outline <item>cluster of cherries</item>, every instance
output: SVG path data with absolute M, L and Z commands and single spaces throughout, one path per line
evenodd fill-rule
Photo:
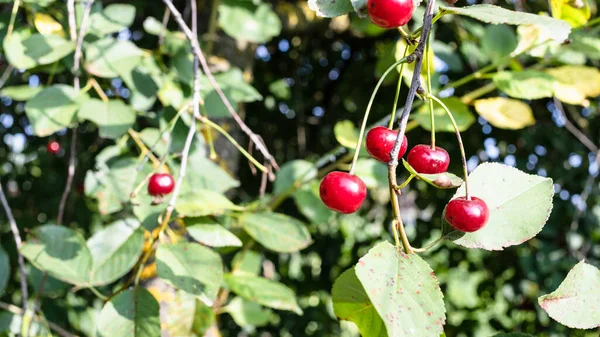
M 320 185 L 320 197 L 325 206 L 335 211 L 345 214 L 354 213 L 362 206 L 367 194 L 366 184 L 358 177 L 346 172 L 335 171 L 327 174 L 323 179 Z M 466 232 L 475 232 L 485 225 L 489 217 L 489 210 L 486 204 L 482 199 L 475 197 L 459 197 L 450 201 L 446 207 L 445 214 L 445 220 L 458 230 Z M 449 152 L 440 147 L 433 147 L 422 143 L 413 147 L 408 154 L 408 162 L 415 171 L 420 174 L 438 174 L 446 172 L 450 162 Z M 370 129 L 366 136 L 366 150 L 376 160 L 386 163 L 390 160 L 390 154 L 399 132 L 380 126 Z M 408 146 L 408 139 L 404 136 L 398 156 L 399 160 L 406 153 Z

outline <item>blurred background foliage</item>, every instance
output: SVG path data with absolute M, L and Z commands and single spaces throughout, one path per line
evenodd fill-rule
M 537 297 L 555 290 L 567 273 L 581 258 L 600 266 L 600 193 L 595 149 L 600 143 L 598 97 L 587 97 L 564 105 L 550 98 L 523 100 L 533 113 L 529 117 L 482 116 L 471 106 L 457 103 L 470 169 L 484 161 L 496 161 L 555 180 L 554 210 L 543 231 L 535 239 L 499 252 L 468 250 L 447 242 L 424 256 L 441 281 L 447 308 L 446 336 L 490 336 L 497 332 L 519 331 L 539 336 L 597 336 L 598 332 L 575 331 L 552 321 L 537 303 Z M 266 194 L 279 193 L 294 180 L 305 163 L 329 158 L 325 154 L 341 145 L 353 144 L 354 126 L 360 123 L 372 89 L 382 73 L 403 50 L 397 30 L 384 31 L 353 14 L 332 19 L 318 18 L 305 1 L 200 0 L 199 5 L 200 40 L 227 95 L 239 106 L 249 126 L 262 136 L 282 167 L 277 183 L 268 185 Z M 253 259 L 265 277 L 275 279 L 295 290 L 304 314 L 267 310 L 239 299 L 231 301 L 218 316 L 222 336 L 357 336 L 353 323 L 338 322 L 331 308 L 330 291 L 334 280 L 380 240 L 391 240 L 389 198 L 385 166 L 364 157 L 356 171 L 368 184 L 371 196 L 358 214 L 338 216 L 323 207 L 317 197 L 318 180 L 311 180 L 277 209 L 308 224 L 313 243 L 299 253 L 274 253 L 255 245 Z M 94 75 L 109 98 L 127 100 L 136 111 L 129 122 L 147 144 L 156 138 L 156 128 L 165 125 L 191 93 L 191 55 L 185 39 L 171 19 L 163 39 L 160 35 L 165 6 L 159 1 L 131 0 L 135 10 L 131 17 L 121 10 L 108 25 L 101 14 L 91 19 L 89 30 L 98 36 L 109 35 L 112 41 L 86 36 L 84 70 Z M 72 83 L 72 57 L 47 64 L 15 66 L 26 70 L 13 70 L 11 64 L 28 60 L 5 44 L 0 56 L 1 90 L 0 110 L 0 177 L 22 233 L 54 220 L 67 173 L 70 132 L 62 128 L 38 138 L 22 103 L 50 83 Z M 434 89 L 452 83 L 509 54 L 527 34 L 522 28 L 486 25 L 464 17 L 446 16 L 434 26 Z M 66 225 L 89 236 L 128 211 L 105 212 L 90 189 L 89 172 L 100 172 L 98 155 L 113 151 L 138 153 L 134 142 L 124 138 L 125 130 L 104 129 L 93 122 L 82 122 L 79 128 L 78 163 L 73 191 L 67 204 Z M 237 204 L 249 203 L 259 198 L 260 178 L 223 138 L 216 138 L 218 158 L 210 168 L 202 160 L 191 168 L 198 179 L 211 180 Z M 89 291 L 71 292 L 69 285 L 50 278 L 42 297 L 42 310 L 47 319 L 79 334 L 92 336 L 102 302 Z M 402 212 L 412 241 L 419 246 L 439 236 L 441 211 L 453 192 L 435 189 L 417 180 L 402 197 Z M 535 63 L 545 67 L 581 65 L 598 68 L 600 59 L 600 32 L 594 27 L 578 31 L 571 44 L 557 45 L 536 56 L 527 55 L 506 65 L 516 72 Z M 23 1 L 16 20 L 15 35 L 25 39 L 29 34 L 55 29 L 67 33 L 67 16 L 64 1 Z M 12 269 L 1 297 L 2 302 L 19 304 L 20 296 L 15 248 L 4 213 L 0 212 L 0 265 L 8 255 Z M 110 55 L 111 61 L 126 66 L 128 57 L 144 58 L 142 71 L 151 80 L 140 84 L 120 73 L 129 69 L 113 69 L 92 56 L 95 48 L 109 50 L 111 44 L 135 44 Z M 229 118 L 214 91 L 203 81 L 203 95 L 210 115 L 246 144 L 245 137 Z M 392 109 L 397 73 L 384 82 L 373 108 L 372 122 L 385 118 Z M 491 1 L 485 2 L 534 13 L 549 10 L 547 1 Z M 451 172 L 460 173 L 459 151 L 453 133 L 438 133 L 438 143 L 452 154 Z M 491 79 L 484 76 L 460 87 L 444 89 L 443 95 L 462 97 L 482 89 Z M 408 136 L 410 145 L 428 142 L 429 132 L 421 127 L 417 109 Z M 1 0 L 0 39 L 6 37 L 13 1 Z M 185 136 L 185 126 L 177 124 L 171 150 L 177 153 Z M 0 311 L 0 336 L 9 335 L 11 318 Z M 42 273 L 31 267 L 29 279 L 32 290 L 38 287 Z M 47 152 L 46 144 L 55 139 L 63 146 L 57 156 Z M 411 29 L 419 27 L 424 8 L 419 7 L 409 25 Z M 190 11 L 187 1 L 174 1 L 188 22 Z M 101 13 L 103 8 L 117 1 L 96 1 L 92 13 Z M 584 144 L 568 130 L 578 129 L 592 144 Z M 233 258 L 235 250 L 220 250 L 227 263 Z M 207 187 L 197 180 L 188 182 L 185 188 Z M 488 96 L 507 96 L 492 87 Z M 596 17 L 597 4 L 591 0 L 589 10 Z M 172 314 L 173 326 L 184 315 Z M 338 147 L 337 159 L 349 151 Z M 497 120 L 504 118 L 512 124 L 507 127 Z M 458 0 L 457 6 L 477 3 Z M 150 270 L 146 285 L 153 287 Z M 573 79 L 585 83 L 586 74 Z M 77 4 L 77 14 L 82 13 L 82 3 Z M 160 300 L 160 289 L 152 291 Z M 11 92 L 7 87 L 23 86 Z

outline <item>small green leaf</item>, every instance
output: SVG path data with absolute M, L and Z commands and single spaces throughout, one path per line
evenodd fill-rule
M 8 255 L 4 249 L 0 245 L 0 295 L 4 295 L 4 291 L 9 280 L 9 278 L 11 274 L 10 261 Z
M 45 88 L 42 86 L 32 87 L 28 85 L 20 85 L 18 86 L 4 87 L 0 92 L 0 96 L 7 97 L 17 101 L 25 101 L 29 100 L 35 96 Z
M 357 13 L 360 18 L 366 18 L 368 14 L 367 7 L 367 0 L 350 0 L 355 12 Z M 419 5 L 415 6 L 416 7 Z
M 132 24 L 135 18 L 136 9 L 135 6 L 127 4 L 111 4 L 106 6 L 102 12 L 97 12 L 89 16 L 89 32 L 101 36 L 108 34 L 115 33 L 127 28 Z
M 463 182 L 461 178 L 451 173 L 447 172 L 436 174 L 421 174 L 415 171 L 406 160 L 402 159 L 402 162 L 405 168 L 413 175 L 431 185 L 438 188 L 443 189 L 448 189 L 460 187 Z
M 124 275 L 132 269 L 141 255 L 144 243 L 144 234 L 142 229 L 138 220 L 132 219 L 123 219 L 115 222 L 93 235 L 87 242 L 88 246 L 93 258 L 93 263 L 91 281 L 92 284 L 98 286 L 108 284 L 116 280 Z
M 334 217 L 335 213 L 324 205 L 321 200 L 319 194 L 319 181 L 314 180 L 304 185 L 292 195 L 300 212 L 313 223 L 317 224 L 326 223 Z
M 354 322 L 359 329 L 362 337 L 388 337 L 385 325 L 356 275 L 354 268 L 350 268 L 340 275 L 336 280 L 333 286 L 332 293 L 333 310 L 338 319 Z
M 107 103 L 95 98 L 91 98 L 82 104 L 78 116 L 80 120 L 88 120 L 94 122 L 99 128 L 99 135 L 103 138 L 115 139 L 121 137 L 134 124 L 136 117 L 136 113 L 131 107 L 120 100 L 111 100 Z
M 236 109 L 238 104 L 243 102 L 247 103 L 262 100 L 261 94 L 244 79 L 243 72 L 238 68 L 231 68 L 233 69 L 221 73 L 215 74 L 215 79 L 221 87 L 225 95 Z M 230 115 L 223 102 L 210 83 L 207 78 L 203 76 L 201 80 L 202 96 L 205 100 L 205 104 L 209 116 L 218 118 L 221 117 L 229 117 Z
M 231 290 L 238 295 L 249 300 L 274 309 L 293 311 L 301 316 L 302 310 L 297 304 L 294 292 L 283 284 L 260 277 L 242 274 L 228 274 L 224 277 Z
M 583 53 L 587 58 L 594 60 L 600 60 L 600 38 L 592 36 L 585 34 L 572 34 L 572 42 L 568 47 L 573 50 L 577 52 Z
M 283 100 L 287 100 L 291 98 L 291 90 L 285 78 L 284 78 L 274 81 L 269 84 L 269 91 L 276 97 Z
M 162 23 L 157 19 L 151 16 L 149 16 L 144 20 L 143 25 L 144 30 L 149 34 L 157 36 L 159 35 L 162 29 Z
M 17 30 L 11 35 L 3 38 L 3 51 L 8 62 L 13 66 L 18 69 L 28 69 L 33 68 L 37 65 L 36 61 L 25 53 L 25 47 L 22 42 L 31 35 L 31 31 L 27 30 Z
M 194 190 L 190 190 L 186 193 L 181 194 L 178 199 L 175 207 L 180 216 L 189 217 L 194 217 L 210 215 L 218 215 L 223 213 L 228 210 L 241 210 L 242 208 L 234 204 L 222 194 L 206 189 L 198 189 Z
M 219 25 L 223 30 L 227 34 L 235 39 L 255 43 L 264 43 L 269 41 L 274 37 L 279 35 L 282 27 L 281 22 L 277 14 L 272 10 L 270 4 L 262 3 L 257 6 L 253 6 L 250 2 L 244 3 L 236 2 L 232 3 L 226 1 L 219 6 Z
M 557 289 L 550 294 L 539 297 L 538 301 L 541 307 L 556 321 L 571 328 L 582 329 L 592 329 L 600 326 L 600 288 L 600 270 L 582 260 L 574 267 L 569 272 L 567 276 Z
M 159 311 L 159 305 L 155 298 L 146 289 L 139 287 L 126 290 L 113 297 L 103 308 L 100 314 L 98 324 L 97 322 L 99 337 L 159 337 L 161 333 Z
M 517 39 L 513 30 L 507 26 L 501 25 L 487 25 L 484 36 L 481 42 L 482 51 L 493 61 L 498 62 L 512 53 L 517 46 Z
M 303 160 L 293 160 L 283 164 L 277 175 L 274 183 L 273 194 L 280 194 L 293 187 L 295 183 L 301 184 L 305 181 L 313 180 L 316 177 L 317 171 L 313 163 Z
M 334 134 L 337 141 L 342 145 L 348 148 L 355 148 L 359 140 L 359 133 L 354 124 L 354 123 L 348 120 L 344 120 L 336 123 L 334 127 Z
M 138 174 L 137 167 L 138 164 L 136 158 L 127 157 L 114 159 L 109 161 L 108 165 L 102 165 L 95 171 L 88 171 L 84 182 L 86 195 L 97 199 L 98 203 L 98 208 L 101 215 L 110 214 L 122 210 L 124 204 L 129 202 L 131 193 L 133 191 L 135 182 L 133 178 Z
M 79 286 L 87 286 L 90 281 L 90 275 L 93 263 L 91 253 L 87 246 L 83 237 L 78 233 L 65 227 L 53 225 L 44 225 L 33 230 L 33 234 L 23 246 L 21 252 L 36 268 L 46 271 L 55 278 Z
M 143 54 L 142 50 L 138 48 L 135 44 L 127 40 L 119 40 L 112 38 L 105 38 L 85 45 L 85 60 L 84 65 L 87 71 L 93 75 L 105 78 L 112 78 L 117 77 L 122 73 L 126 73 L 130 71 L 140 64 Z
M 146 54 L 139 65 L 133 69 L 120 71 L 119 74 L 124 82 L 131 91 L 130 105 L 136 110 L 145 111 L 149 110 L 154 104 L 157 98 L 158 91 L 162 83 L 162 73 L 154 58 Z
M 43 90 L 36 95 L 25 104 L 25 111 L 28 118 L 33 127 L 35 135 L 42 137 L 48 136 L 58 131 L 71 126 L 76 120 L 75 115 L 82 101 L 87 100 L 87 95 L 81 95 L 71 86 L 61 84 L 57 84 Z
M 247 274 L 257 276 L 260 272 L 262 267 L 263 257 L 260 253 L 252 250 L 242 250 L 235 255 L 231 263 L 232 273 L 235 274 Z
M 216 253 L 210 249 L 196 243 L 184 242 L 173 244 L 163 244 L 158 247 L 156 255 L 156 268 L 159 277 L 175 287 L 194 295 L 204 296 L 211 302 L 215 300 L 223 278 L 223 268 L 221 257 Z
M 355 172 L 356 176 L 360 177 L 368 188 L 376 188 L 385 186 L 388 187 L 387 165 L 384 165 L 376 160 L 371 158 L 362 158 L 357 161 L 355 168 Z
M 469 191 L 470 195 L 483 199 L 489 208 L 490 214 L 487 224 L 481 229 L 472 233 L 467 233 L 453 242 L 468 248 L 479 248 L 487 250 L 501 250 L 506 247 L 520 244 L 530 239 L 541 231 L 549 216 L 552 209 L 552 199 L 554 195 L 552 179 L 524 173 L 515 168 L 497 163 L 484 163 L 476 168 L 469 176 Z M 453 198 L 465 195 L 464 183 L 457 191 Z
M 242 243 L 240 239 L 224 227 L 216 223 L 210 223 L 210 220 L 202 219 L 199 221 L 194 221 L 190 223 L 186 222 L 187 231 L 193 239 L 205 245 L 212 247 L 241 247 Z
M 354 9 L 350 0 L 309 0 L 308 3 L 309 8 L 316 12 L 318 16 L 331 18 L 347 14 Z
M 416 254 L 405 254 L 388 242 L 381 242 L 371 249 L 367 255 L 363 256 L 355 267 L 356 275 L 385 325 L 389 336 L 405 336 L 438 337 L 443 331 L 443 326 L 445 322 L 445 310 L 443 296 L 434 273 L 426 262 Z
M 537 25 L 548 31 L 549 35 L 557 42 L 562 42 L 568 38 L 571 28 L 567 22 L 548 17 L 522 12 L 513 11 L 494 5 L 482 4 L 463 7 L 450 7 L 440 6 L 440 10 L 453 14 L 464 15 L 487 23 L 498 24 L 523 25 Z
M 512 97 L 522 99 L 539 99 L 553 96 L 553 91 L 555 83 L 554 77 L 544 72 L 532 70 L 524 70 L 526 71 L 512 72 L 507 71 L 497 73 L 493 78 L 493 80 L 498 89 Z
M 258 304 L 254 302 L 246 300 L 241 297 L 236 297 L 231 300 L 227 306 L 223 308 L 225 312 L 229 313 L 237 324 L 242 327 L 249 326 L 261 327 L 268 324 L 272 315 L 271 311 L 263 308 Z
M 246 213 L 240 218 L 240 222 L 247 233 L 258 242 L 265 247 L 276 252 L 297 252 L 307 247 L 312 242 L 310 234 L 303 223 L 293 218 L 283 214 L 266 213 Z
M 220 193 L 224 193 L 233 188 L 240 187 L 240 182 L 232 177 L 232 176 L 217 164 L 201 153 L 197 152 L 189 156 L 188 169 L 186 177 L 184 179 L 181 191 L 182 194 L 191 193 L 193 189 L 205 189 Z
M 75 48 L 75 43 L 57 35 L 50 35 L 34 34 L 22 42 L 23 44 L 25 54 L 32 59 L 39 65 L 51 64 L 59 60 L 73 52 Z
M 447 98 L 442 98 L 441 101 L 446 105 L 453 115 L 460 132 L 467 130 L 476 120 L 472 113 L 469 110 L 468 106 L 459 99 L 455 97 L 451 97 Z M 444 109 L 440 107 L 440 105 L 434 102 L 434 114 L 436 131 L 441 132 L 450 132 L 454 133 L 455 131 L 451 121 Z M 414 120 L 418 122 L 420 126 L 429 131 L 431 130 L 431 124 L 429 107 L 426 103 L 416 113 L 411 115 Z

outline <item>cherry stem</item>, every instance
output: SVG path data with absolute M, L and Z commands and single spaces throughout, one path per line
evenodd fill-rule
M 396 247 L 400 247 L 401 245 L 401 243 L 398 234 L 398 224 L 396 219 L 395 218 L 392 222 L 392 224 L 391 228 L 394 238 Z M 392 193 L 394 193 L 393 190 Z
M 412 179 L 416 177 L 415 175 L 411 173 L 409 177 L 400 185 L 393 187 L 397 190 L 400 190 L 408 185 L 412 180 Z
M 388 129 L 393 129 L 393 127 L 395 120 L 395 115 L 396 113 L 399 96 L 401 89 L 403 74 L 405 63 L 402 63 L 399 73 L 399 77 L 397 85 L 393 107 L 392 111 L 388 125 Z M 402 58 L 406 58 L 407 52 L 408 54 L 409 45 L 407 41 L 407 45 L 404 51 L 403 56 Z
M 381 86 L 387 75 L 399 65 L 407 62 L 409 58 L 405 57 L 395 62 L 385 71 L 375 87 L 370 98 L 369 102 L 364 115 L 361 127 L 357 144 L 355 148 L 355 153 L 351 165 L 349 172 L 352 176 L 354 174 L 355 166 L 359 155 L 362 142 L 367 124 L 369 114 L 376 95 L 380 86 Z
M 428 92 L 430 93 L 432 92 L 431 77 L 431 69 L 430 62 L 431 64 L 430 55 L 430 44 L 431 36 L 428 36 L 425 49 L 426 65 Z M 433 101 L 429 100 L 430 121 L 431 127 L 431 148 L 435 151 L 435 119 Z
M 393 223 L 395 224 L 394 235 L 397 236 L 399 232 L 403 247 L 406 254 L 410 254 L 414 252 L 413 251 L 407 236 L 405 230 L 400 213 L 400 208 L 399 199 L 400 191 L 395 189 L 394 186 L 397 186 L 395 172 L 391 171 L 396 169 L 391 166 L 388 166 L 388 174 L 390 181 L 390 185 L 391 201 L 395 218 Z
M 467 200 L 470 200 L 468 185 L 468 173 L 466 157 L 463 143 L 461 135 L 458 127 L 454 118 L 452 114 L 445 104 L 439 99 L 432 94 L 428 94 L 427 97 L 428 98 L 435 101 L 443 108 L 450 119 L 454 128 L 458 143 L 461 154 L 462 163 L 464 176 L 465 188 L 465 196 Z

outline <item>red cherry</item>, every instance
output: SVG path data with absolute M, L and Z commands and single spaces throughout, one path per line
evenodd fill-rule
M 173 178 L 170 174 L 166 173 L 154 173 L 150 178 L 148 185 L 148 193 L 152 196 L 166 195 L 172 192 L 174 188 L 174 182 Z
M 333 210 L 345 214 L 355 213 L 360 208 L 366 197 L 367 191 L 366 186 L 362 180 L 358 177 L 345 172 L 334 171 L 326 175 L 321 182 L 320 187 L 320 197 L 324 205 Z
M 446 172 L 450 162 L 450 158 L 447 151 L 440 147 L 433 149 L 429 145 L 419 144 L 411 149 L 408 155 L 408 162 L 417 173 L 426 174 L 434 174 Z
M 373 158 L 381 162 L 387 163 L 390 159 L 390 153 L 392 150 L 398 134 L 398 131 L 391 130 L 382 126 L 378 126 L 370 129 L 366 136 L 366 150 Z M 399 159 L 405 154 L 408 146 L 407 137 L 404 135 L 398 156 Z
M 413 0 L 368 0 L 367 8 L 370 19 L 376 25 L 383 28 L 396 28 L 404 25 L 411 19 L 414 9 L 414 5 Z
M 50 141 L 47 145 L 47 151 L 52 154 L 55 155 L 59 153 L 61 148 L 60 144 L 56 141 Z
M 486 204 L 482 199 L 475 197 L 470 197 L 470 200 L 465 197 L 459 197 L 452 200 L 447 204 L 444 215 L 447 222 L 451 224 L 456 229 L 465 232 L 474 232 L 482 228 L 487 223 L 489 216 L 489 210 Z

